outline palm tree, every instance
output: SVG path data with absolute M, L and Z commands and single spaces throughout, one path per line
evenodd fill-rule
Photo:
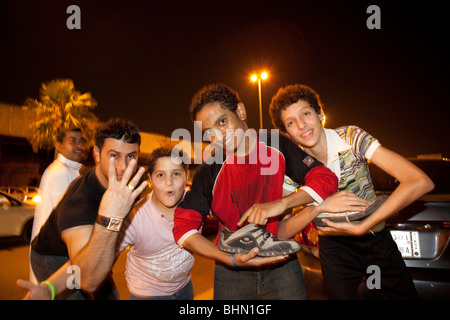
M 28 139 L 32 146 L 34 152 L 38 152 L 39 149 L 44 150 L 49 150 L 53 149 L 59 133 L 71 128 L 79 128 L 84 131 L 88 139 L 92 142 L 95 130 L 99 119 L 90 111 L 97 106 L 96 100 L 92 98 L 89 92 L 82 94 L 75 89 L 73 81 L 69 79 L 58 79 L 41 84 L 40 95 L 40 101 L 29 97 L 25 101 L 25 106 L 35 110 L 37 116 L 30 129 L 31 135 Z

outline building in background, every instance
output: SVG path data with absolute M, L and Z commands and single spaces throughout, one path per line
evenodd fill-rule
M 37 154 L 33 152 L 27 137 L 31 134 L 30 129 L 31 123 L 36 120 L 36 115 L 34 111 L 24 107 L 0 102 L 0 186 L 38 186 L 42 175 L 47 166 L 54 160 L 54 151 L 39 151 Z M 171 141 L 171 138 L 160 134 L 153 133 L 141 132 L 140 165 L 145 165 L 148 157 L 153 150 L 159 147 L 176 145 L 186 151 L 190 150 L 191 162 L 202 156 L 198 151 L 203 150 L 206 144 L 201 144 L 201 147 L 194 148 L 194 144 L 187 141 Z

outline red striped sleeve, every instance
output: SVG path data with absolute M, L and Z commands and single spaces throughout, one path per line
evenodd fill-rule
M 174 222 L 173 233 L 175 241 L 179 246 L 182 246 L 183 242 L 191 235 L 195 233 L 199 233 L 202 225 L 202 215 L 198 212 L 194 210 L 178 207 L 175 211 L 174 218 Z
M 338 178 L 330 169 L 323 165 L 320 165 L 313 168 L 309 171 L 305 177 L 305 182 L 304 186 L 311 188 L 317 195 L 321 197 L 322 201 L 329 196 L 335 193 L 338 189 Z

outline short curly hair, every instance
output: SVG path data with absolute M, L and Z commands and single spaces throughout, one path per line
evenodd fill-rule
M 293 85 L 290 85 L 280 88 L 277 93 L 272 99 L 270 106 L 270 114 L 274 127 L 282 131 L 282 132 L 286 132 L 286 129 L 281 119 L 281 112 L 291 105 L 298 102 L 300 100 L 307 102 L 315 111 L 318 115 L 319 114 L 323 113 L 323 105 L 318 94 L 311 88 L 305 85 L 297 84 Z
M 124 142 L 132 144 L 135 143 L 140 146 L 141 140 L 140 132 L 136 125 L 130 120 L 121 118 L 112 118 L 105 123 L 97 129 L 95 136 L 95 145 L 101 150 L 103 146 L 105 139 L 110 138 L 119 140 L 123 140 Z
M 241 101 L 237 92 L 228 86 L 220 83 L 216 83 L 205 86 L 200 90 L 193 96 L 189 110 L 192 121 L 195 121 L 196 114 L 206 105 L 211 103 L 220 102 L 221 107 L 229 110 L 235 113 L 238 105 Z

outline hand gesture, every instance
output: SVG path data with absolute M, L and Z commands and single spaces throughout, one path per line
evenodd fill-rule
M 51 294 L 47 285 L 45 284 L 36 285 L 31 282 L 25 280 L 19 279 L 16 281 L 16 285 L 20 287 L 28 290 L 28 292 L 23 299 L 24 300 L 50 300 L 51 298 Z
M 284 207 L 282 207 L 281 203 L 277 201 L 262 203 L 257 203 L 251 206 L 242 216 L 238 223 L 240 227 L 246 222 L 255 224 L 259 225 L 263 225 L 267 224 L 268 219 L 272 217 L 278 216 L 284 212 Z
M 138 170 L 134 177 L 130 180 L 131 176 L 135 172 L 136 160 L 132 159 L 129 163 L 120 181 L 117 180 L 116 171 L 114 163 L 114 159 L 111 158 L 109 163 L 108 182 L 108 187 L 102 198 L 99 209 L 99 214 L 106 217 L 124 218 L 129 212 L 136 198 L 140 195 L 147 185 L 146 181 L 142 182 L 140 186 L 137 189 L 136 187 L 145 171 L 142 167 Z

